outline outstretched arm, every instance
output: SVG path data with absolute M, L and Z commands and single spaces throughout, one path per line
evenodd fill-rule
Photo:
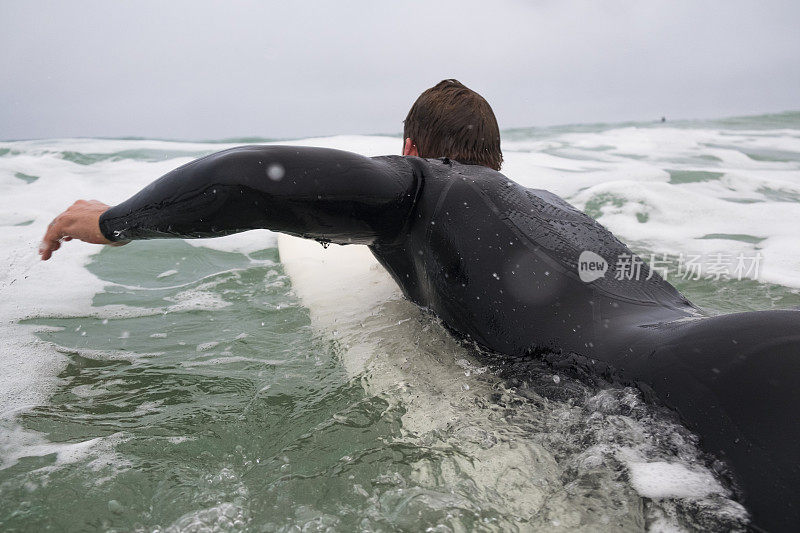
M 98 202 L 79 201 L 54 220 L 44 238 L 40 252 L 46 261 L 60 245 L 60 241 L 75 238 L 91 243 L 110 244 L 139 239 L 179 237 L 184 238 L 220 236 L 251 229 L 264 228 L 329 242 L 371 244 L 377 241 L 394 239 L 402 229 L 413 206 L 419 184 L 419 175 L 408 159 L 398 156 L 370 158 L 334 149 L 282 146 L 245 146 L 213 154 L 189 163 L 163 176 L 126 201 L 112 208 Z

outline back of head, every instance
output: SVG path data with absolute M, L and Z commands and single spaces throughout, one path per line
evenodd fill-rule
M 411 138 L 420 157 L 432 158 L 447 157 L 463 163 L 482 165 L 496 170 L 500 169 L 503 160 L 500 145 L 500 136 L 497 121 L 491 108 L 485 99 L 456 80 L 448 78 L 422 93 L 413 105 L 404 122 L 404 139 Z

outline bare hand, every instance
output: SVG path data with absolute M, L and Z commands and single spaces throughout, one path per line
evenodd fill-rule
M 110 207 L 96 200 L 78 200 L 64 212 L 59 215 L 51 222 L 39 248 L 39 252 L 42 260 L 48 260 L 56 250 L 60 248 L 62 241 L 68 241 L 74 238 L 88 243 L 112 245 L 122 245 L 128 242 L 114 242 L 106 239 L 100 230 L 99 223 L 100 216 Z

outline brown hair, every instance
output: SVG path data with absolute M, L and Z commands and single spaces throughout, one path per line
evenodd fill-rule
M 463 163 L 482 165 L 496 170 L 500 169 L 503 160 L 500 145 L 500 137 L 498 125 L 492 109 L 484 98 L 454 79 L 446 79 L 421 94 L 411 108 L 404 122 L 404 140 L 411 137 L 420 157 L 430 158 L 447 157 Z

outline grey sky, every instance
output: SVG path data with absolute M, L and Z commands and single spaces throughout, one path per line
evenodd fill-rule
M 341 1 L 261 2 L 225 1 L 49 2 L 0 0 L 0 139 L 76 136 L 135 136 L 188 139 L 215 139 L 240 136 L 291 137 L 348 133 L 400 132 L 407 109 L 421 91 L 444 78 L 455 77 L 484 95 L 494 108 L 502 128 L 563 123 L 728 116 L 800 109 L 800 1 L 571 1 L 419 2 Z

